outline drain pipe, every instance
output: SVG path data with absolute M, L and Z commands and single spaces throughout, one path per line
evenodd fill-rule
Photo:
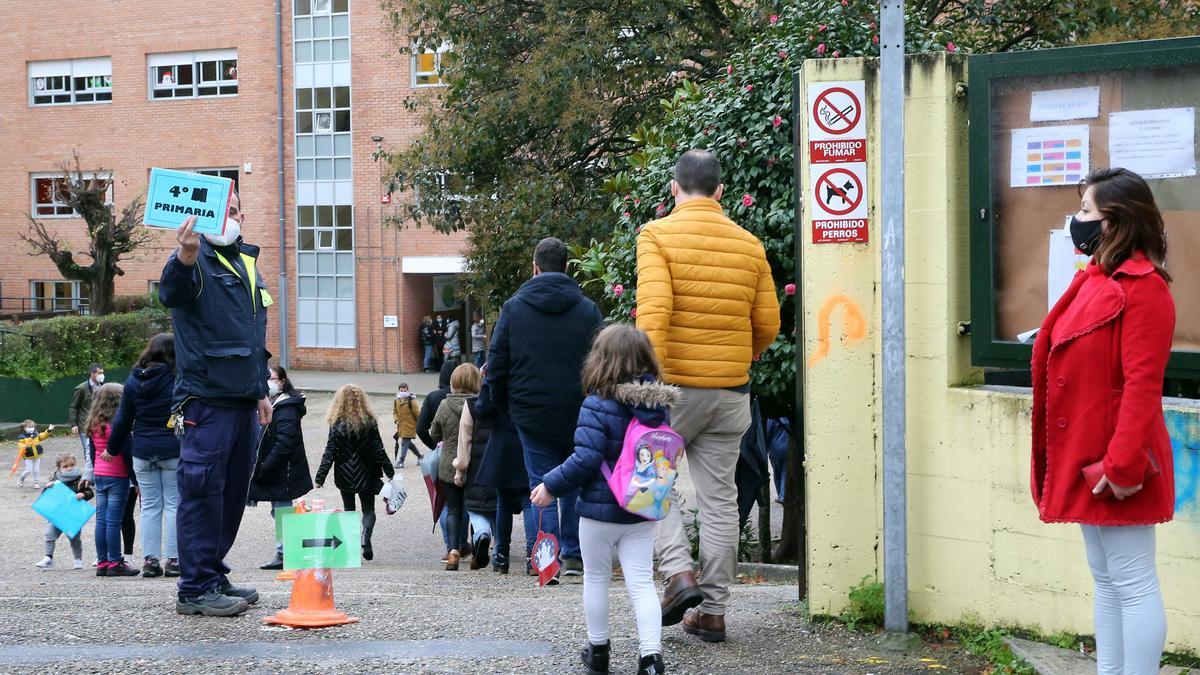
M 282 11 L 281 0 L 275 0 L 275 27 L 277 86 L 278 182 L 279 242 L 279 324 L 280 346 L 279 363 L 285 368 L 290 367 L 289 356 L 289 335 L 287 259 L 287 240 L 285 202 L 285 159 L 283 78 Z

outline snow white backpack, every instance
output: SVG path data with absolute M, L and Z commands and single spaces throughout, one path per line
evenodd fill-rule
M 627 427 L 620 456 L 612 468 L 602 462 L 601 470 L 618 505 L 628 512 L 653 521 L 663 520 L 669 512 L 671 504 L 671 491 L 677 476 L 677 464 L 684 451 L 684 439 L 666 424 L 656 427 L 645 425 L 635 416 Z

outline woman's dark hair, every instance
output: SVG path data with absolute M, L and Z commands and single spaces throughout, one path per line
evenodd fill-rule
M 659 368 L 654 350 L 647 335 L 642 331 L 629 324 L 613 324 L 603 329 L 596 338 L 582 370 L 582 383 L 585 391 L 607 399 L 614 396 L 618 385 L 636 381 L 645 374 L 659 378 Z
M 1081 195 L 1088 187 L 1093 188 L 1094 207 L 1108 220 L 1108 226 L 1101 239 L 1094 256 L 1097 264 L 1107 275 L 1111 275 L 1119 266 L 1138 252 L 1144 254 L 1163 278 L 1168 282 L 1172 279 L 1165 269 L 1167 246 L 1164 222 L 1151 190 L 1143 178 L 1124 168 L 1103 168 L 1092 171 L 1079 186 Z
M 289 396 L 297 395 L 299 392 L 294 386 L 284 367 L 277 365 L 270 367 L 276 378 L 280 383 L 280 392 Z
M 159 333 L 151 338 L 147 346 L 140 356 L 136 364 L 137 368 L 148 368 L 153 365 L 158 364 L 166 365 L 170 369 L 175 369 L 175 356 L 174 337 L 172 333 Z

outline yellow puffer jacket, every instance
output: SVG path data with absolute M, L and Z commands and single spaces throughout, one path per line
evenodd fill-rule
M 718 201 L 702 197 L 678 205 L 669 216 L 645 225 L 637 240 L 637 326 L 649 335 L 663 372 L 663 381 L 682 386 L 702 388 L 725 388 L 746 385 L 752 359 L 772 343 L 781 327 L 776 291 L 763 246 L 757 238 L 726 217 Z

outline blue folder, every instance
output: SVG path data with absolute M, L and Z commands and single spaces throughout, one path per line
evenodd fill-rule
M 32 508 L 69 537 L 75 537 L 96 512 L 95 506 L 88 501 L 77 499 L 75 492 L 61 482 L 55 482 L 50 486 L 34 501 Z

